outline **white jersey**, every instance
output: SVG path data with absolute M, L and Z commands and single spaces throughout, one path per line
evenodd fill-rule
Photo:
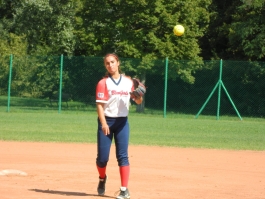
M 99 81 L 96 88 L 96 102 L 104 103 L 104 112 L 105 116 L 112 117 L 125 117 L 128 115 L 130 102 L 130 94 L 134 89 L 132 80 L 130 78 L 123 75 L 120 75 L 120 79 L 115 81 L 114 79 L 110 77 L 106 77 Z

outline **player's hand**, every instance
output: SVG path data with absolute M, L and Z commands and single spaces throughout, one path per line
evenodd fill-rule
M 102 130 L 104 134 L 105 135 L 109 135 L 110 133 L 109 126 L 105 123 L 106 124 L 102 124 Z

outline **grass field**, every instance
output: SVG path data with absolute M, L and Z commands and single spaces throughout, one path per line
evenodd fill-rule
M 222 116 L 219 121 L 213 116 L 201 116 L 197 119 L 194 119 L 194 115 L 168 114 L 166 119 L 159 115 L 130 113 L 129 119 L 131 128 L 130 143 L 134 145 L 152 145 L 176 147 L 209 148 L 239 150 L 265 150 L 265 120 L 257 118 L 244 118 L 242 122 L 238 117 L 228 117 Z M 95 111 L 64 111 L 61 113 L 55 110 L 43 111 L 23 111 L 21 110 L 7 113 L 2 108 L 0 112 L 0 140 L 26 141 L 47 142 L 77 142 L 96 143 L 97 116 Z

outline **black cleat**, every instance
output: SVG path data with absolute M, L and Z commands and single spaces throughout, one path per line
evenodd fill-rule
M 105 185 L 107 180 L 107 176 L 106 174 L 105 178 L 101 179 L 100 177 L 99 179 L 98 188 L 97 186 L 98 195 L 104 195 L 105 193 Z

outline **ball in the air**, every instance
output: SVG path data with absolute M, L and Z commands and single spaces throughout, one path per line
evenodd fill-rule
M 173 31 L 176 36 L 180 36 L 184 34 L 185 30 L 183 26 L 181 25 L 176 25 L 175 27 L 174 25 Z

